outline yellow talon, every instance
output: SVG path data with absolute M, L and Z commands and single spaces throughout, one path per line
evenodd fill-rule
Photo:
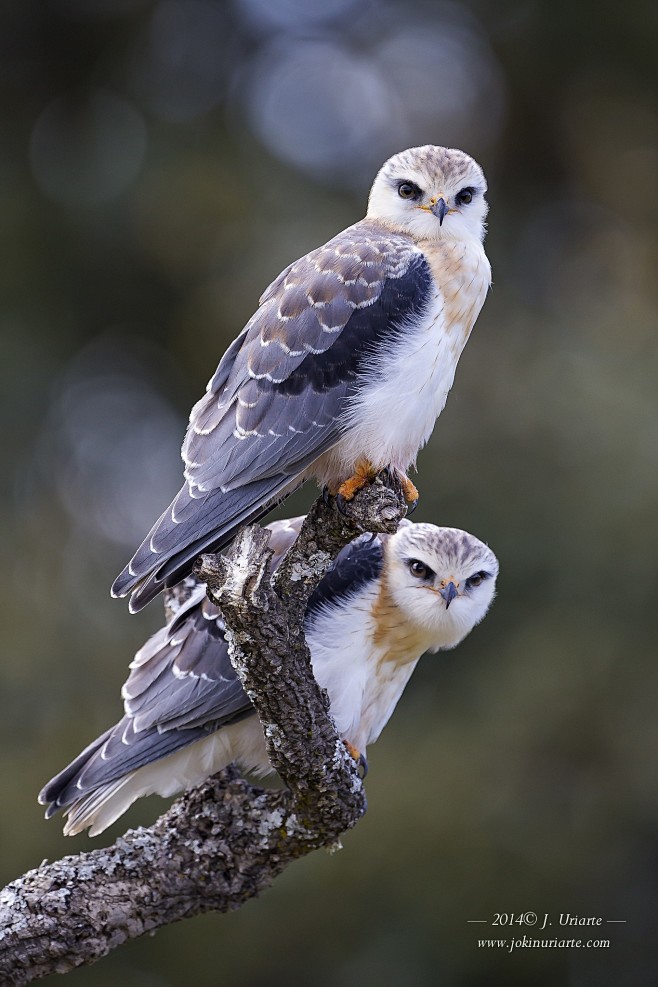
M 351 501 L 359 490 L 374 479 L 377 474 L 371 463 L 366 460 L 360 460 L 356 465 L 354 474 L 341 484 L 336 494 L 345 501 Z

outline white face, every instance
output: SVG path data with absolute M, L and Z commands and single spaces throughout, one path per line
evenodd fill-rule
M 413 628 L 423 631 L 427 636 L 427 650 L 434 651 L 455 647 L 484 618 L 493 600 L 499 567 L 496 556 L 487 546 L 469 533 L 453 528 L 441 528 L 430 524 L 410 523 L 402 526 L 386 545 L 388 583 L 392 597 Z
M 484 197 L 487 189 L 486 181 L 479 165 L 463 151 L 431 145 L 426 145 L 401 152 L 390 158 L 381 168 L 371 189 L 367 215 L 409 233 L 415 240 L 468 239 L 483 240 L 488 206 Z

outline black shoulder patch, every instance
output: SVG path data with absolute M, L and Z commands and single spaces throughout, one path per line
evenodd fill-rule
M 309 353 L 284 381 L 276 384 L 277 393 L 296 396 L 309 386 L 315 391 L 322 393 L 355 379 L 365 359 L 387 339 L 395 339 L 404 323 L 421 316 L 430 297 L 431 273 L 428 264 L 423 255 L 416 257 L 402 277 L 387 279 L 378 298 L 371 304 L 355 309 L 332 345 L 320 353 Z M 264 390 L 273 387 L 268 380 L 259 380 L 259 386 Z
M 330 570 L 321 581 L 309 600 L 305 617 L 310 618 L 322 608 L 336 606 L 370 582 L 379 578 L 383 565 L 383 547 L 380 537 L 364 534 L 355 539 L 340 552 Z

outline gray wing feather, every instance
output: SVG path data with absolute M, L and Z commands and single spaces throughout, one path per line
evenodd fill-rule
M 154 636 L 137 655 L 131 667 L 131 673 L 122 690 L 126 715 L 132 718 L 135 734 L 155 728 L 160 732 L 204 726 L 211 722 L 226 723 L 251 707 L 230 661 L 224 634 L 225 628 L 217 608 L 205 598 L 205 587 L 201 587 L 201 601 L 192 597 L 189 603 L 165 631 Z
M 183 451 L 188 482 L 192 488 L 227 490 L 276 473 L 291 473 L 311 451 L 314 459 L 337 441 L 342 404 L 355 378 L 356 363 L 360 355 L 357 346 L 338 346 L 341 335 L 357 313 L 379 301 L 387 281 L 403 278 L 413 261 L 423 257 L 409 239 L 363 221 L 288 267 L 263 294 L 261 305 L 241 335 L 225 355 L 205 395 L 193 409 Z M 405 314 L 387 310 L 380 318 Z M 332 360 L 330 351 L 337 346 L 339 351 Z
M 118 780 L 130 772 L 176 751 L 206 736 L 223 725 L 253 714 L 253 708 L 229 659 L 223 620 L 217 607 L 207 598 L 205 584 L 189 576 L 181 590 L 171 591 L 166 604 L 176 612 L 168 625 L 156 632 L 137 653 L 130 666 L 130 674 L 122 690 L 125 713 L 123 718 L 84 750 L 78 757 L 43 788 L 38 800 L 49 805 L 47 816 L 98 788 Z M 275 569 L 298 535 L 304 517 L 271 523 L 270 547 L 273 553 L 272 565 Z
M 225 627 L 219 608 L 207 598 L 205 584 L 189 576 L 188 584 L 196 584 L 172 621 L 166 627 L 155 633 L 137 653 L 130 666 L 131 672 L 122 690 L 126 715 L 133 719 L 135 732 L 156 728 L 160 732 L 192 728 L 213 723 L 218 726 L 243 714 L 252 707 L 231 664 L 225 637 Z M 304 517 L 300 517 L 269 524 L 273 569 L 277 566 L 296 538 Z

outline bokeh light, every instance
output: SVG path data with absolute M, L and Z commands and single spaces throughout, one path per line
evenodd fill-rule
M 371 2 L 360 0 L 280 0 L 276 3 L 272 3 L 267 0 L 235 0 L 235 7 L 242 20 L 257 33 L 268 35 L 275 31 L 304 35 L 308 31 L 335 21 L 343 28 L 348 27 L 358 13 L 372 14 L 374 8 Z
M 237 90 L 244 100 L 253 129 L 275 155 L 322 178 L 338 177 L 356 187 L 375 171 L 383 158 L 406 146 L 431 142 L 463 147 L 486 146 L 499 132 L 505 117 L 505 92 L 502 74 L 476 18 L 452 4 L 440 4 L 431 20 L 410 9 L 403 25 L 386 15 L 372 36 L 362 37 L 357 18 L 353 34 L 326 32 L 324 36 L 288 37 L 274 36 L 243 69 Z
M 88 537 L 118 542 L 126 551 L 138 541 L 178 488 L 180 469 L 176 459 L 185 423 L 149 378 L 148 357 L 157 359 L 158 353 L 133 352 L 128 337 L 105 336 L 84 348 L 69 365 L 61 379 L 54 382 L 53 398 L 40 440 L 39 466 L 42 472 L 42 483 L 52 484 L 73 525 Z
M 137 45 L 133 61 L 134 86 L 141 101 L 148 110 L 160 119 L 178 122 L 192 120 L 212 109 L 224 96 L 231 57 L 230 38 L 227 33 L 225 17 L 221 5 L 203 0 L 162 0 L 154 9 L 144 36 Z

